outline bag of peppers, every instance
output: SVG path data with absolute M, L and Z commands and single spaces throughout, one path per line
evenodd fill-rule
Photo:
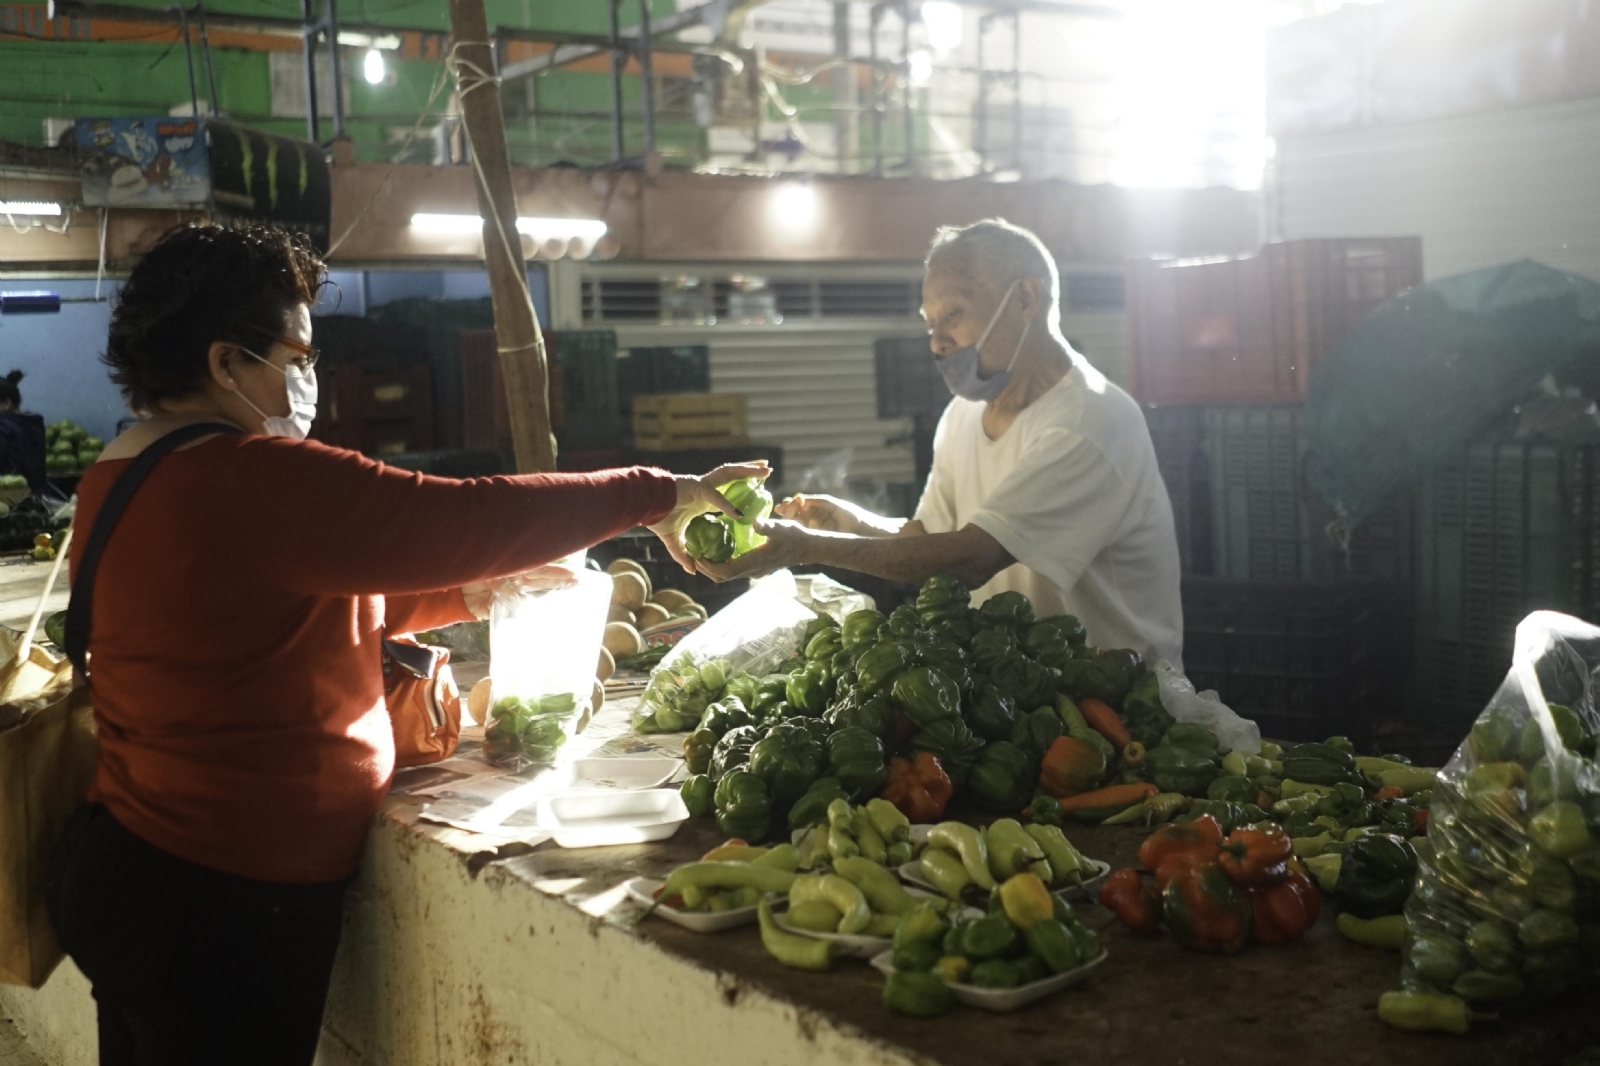
M 1467 1011 L 1494 1012 L 1542 1002 L 1600 976 L 1600 763 L 1596 759 L 1597 712 L 1594 673 L 1600 666 L 1600 629 L 1564 615 L 1538 611 L 1518 626 L 1512 670 L 1434 783 L 1428 837 L 1417 840 L 1418 877 L 1405 907 L 1408 931 L 1398 997 L 1452 1003 L 1451 1024 L 1431 1027 L 1465 1032 Z

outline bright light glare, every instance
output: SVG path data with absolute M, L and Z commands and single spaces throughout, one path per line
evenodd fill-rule
M 1129 0 L 1120 28 L 1115 92 L 1117 119 L 1112 179 L 1118 184 L 1137 187 L 1192 187 L 1225 186 L 1248 189 L 1260 187 L 1268 143 L 1265 130 L 1265 28 L 1277 15 L 1268 0 Z
M 363 59 L 362 68 L 364 80 L 370 85 L 378 85 L 384 81 L 386 74 L 386 63 L 382 52 L 375 48 L 367 50 Z
M 923 48 L 910 53 L 908 57 L 908 72 L 911 83 L 915 86 L 927 86 L 931 79 L 933 67 L 933 54 Z
M 963 38 L 963 17 L 959 6 L 946 0 L 929 0 L 921 6 L 921 17 L 926 29 L 928 43 L 939 56 L 948 55 L 959 47 Z
M 518 217 L 516 225 L 518 231 L 538 241 L 577 238 L 590 242 L 597 241 L 607 233 L 607 223 L 598 219 L 527 217 Z M 480 234 L 483 223 L 482 216 L 463 214 L 417 213 L 412 215 L 410 223 L 413 228 L 429 234 L 462 236 Z
M 38 216 L 60 216 L 63 212 L 60 203 L 32 201 L 6 201 L 0 200 L 0 214 Z
M 774 219 L 782 228 L 791 232 L 806 232 L 814 228 L 818 208 L 815 190 L 808 184 L 790 183 L 781 185 L 774 191 L 771 206 Z

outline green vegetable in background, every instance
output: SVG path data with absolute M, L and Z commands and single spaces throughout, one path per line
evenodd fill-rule
M 903 604 L 891 611 L 886 624 L 890 634 L 898 638 L 909 638 L 922 630 L 922 624 L 918 612 L 914 604 Z M 880 633 L 880 640 L 884 639 Z
M 1580 932 L 1577 922 L 1571 915 L 1552 910 L 1540 908 L 1521 920 L 1518 926 L 1518 939 L 1527 952 L 1543 952 L 1559 946 L 1579 944 Z
M 1529 837 L 1544 851 L 1557 858 L 1566 859 L 1588 850 L 1594 845 L 1588 831 L 1583 810 L 1576 803 L 1561 801 L 1549 804 L 1528 822 Z
M 1522 980 L 1515 974 L 1501 974 L 1483 970 L 1472 970 L 1461 975 L 1450 989 L 1457 995 L 1471 1002 L 1491 1003 L 1514 999 L 1522 995 L 1524 988 Z
M 691 558 L 712 563 L 723 563 L 733 558 L 735 550 L 732 522 L 723 515 L 706 513 L 695 517 L 684 527 L 683 540 L 685 549 Z
M 1028 714 L 1019 715 L 1010 738 L 1011 744 L 1036 759 L 1043 756 L 1053 741 L 1065 733 L 1061 718 L 1049 707 L 1041 707 Z
M 978 633 L 974 638 L 972 644 L 972 657 L 974 665 L 980 670 L 987 672 L 1004 659 L 1019 652 L 1019 646 L 1014 632 L 1008 628 L 995 628 Z
M 1213 730 L 1204 724 L 1191 722 L 1176 722 L 1166 731 L 1158 746 L 1175 746 L 1187 748 L 1203 753 L 1209 758 L 1216 758 L 1218 753 L 1218 740 Z
M 737 837 L 754 844 L 763 840 L 770 832 L 771 804 L 766 785 L 762 778 L 746 770 L 736 769 L 727 773 L 717 785 L 714 794 L 714 804 L 718 829 L 726 837 Z
M 754 698 L 748 705 L 753 718 L 762 721 L 767 720 L 778 705 L 787 701 L 787 677 L 782 675 L 773 675 L 760 679 Z
M 1340 871 L 1334 894 L 1341 908 L 1363 918 L 1373 918 L 1400 912 L 1411 892 L 1417 870 L 1415 849 L 1404 840 L 1384 834 L 1369 833 L 1348 844 L 1343 850 Z
M 1024 752 L 1008 742 L 998 740 L 984 748 L 970 772 L 968 783 L 973 799 L 981 806 L 993 811 L 1008 813 L 1020 810 L 1034 786 L 1030 771 L 1030 760 Z
M 1063 639 L 1072 647 L 1081 648 L 1086 644 L 1087 636 L 1085 629 L 1079 619 L 1071 615 L 1057 615 L 1041 619 L 1028 628 L 1025 638 L 1025 644 L 1030 654 L 1037 656 L 1040 650 L 1040 646 L 1052 643 L 1057 636 Z
M 808 662 L 820 662 L 830 664 L 843 648 L 840 636 L 840 630 L 831 628 L 820 631 L 806 643 L 804 654 Z
M 1207 754 L 1195 748 L 1162 744 L 1146 752 L 1145 763 L 1155 784 L 1164 792 L 1176 792 L 1192 796 L 1204 796 L 1210 784 L 1218 775 L 1218 766 Z
M 965 586 L 953 577 L 941 574 L 928 578 L 920 588 L 916 602 L 916 612 L 922 624 L 927 627 L 938 621 L 966 621 L 970 592 Z
M 1246 777 L 1237 775 L 1218 776 L 1209 784 L 1206 794 L 1208 799 L 1242 804 L 1253 803 L 1259 790 L 1255 782 Z
M 780 722 L 769 728 L 766 734 L 751 747 L 748 769 L 767 784 L 773 805 L 780 809 L 786 809 L 803 794 L 812 782 L 820 776 L 825 757 L 820 744 L 806 728 L 792 722 Z
M 701 720 L 701 730 L 708 730 L 718 739 L 730 729 L 740 726 L 755 724 L 742 699 L 734 695 L 725 695 L 723 699 L 710 705 Z M 730 680 L 729 689 L 734 684 Z
M 1439 988 L 1450 988 L 1466 964 L 1468 957 L 1466 946 L 1459 940 L 1442 933 L 1411 936 L 1404 950 L 1406 959 L 1422 979 Z
M 925 727 L 942 719 L 959 718 L 960 697 L 956 685 L 942 673 L 929 667 L 917 667 L 905 671 L 895 681 L 891 690 L 891 700 L 916 726 Z
M 877 643 L 879 631 L 887 622 L 887 617 L 880 612 L 870 609 L 864 609 L 853 612 L 847 616 L 841 626 L 841 642 L 846 649 L 871 646 Z
M 744 766 L 748 762 L 750 749 L 763 734 L 756 726 L 743 726 L 731 729 L 719 740 L 713 750 L 707 772 L 714 782 L 719 781 L 730 771 Z
M 680 786 L 680 794 L 691 817 L 700 817 L 712 814 L 714 810 L 714 786 L 709 776 L 698 772 L 686 779 Z
M 1050 972 L 1059 973 L 1075 968 L 1087 960 L 1081 958 L 1078 942 L 1063 923 L 1052 918 L 1036 921 L 1027 931 L 1025 937 L 1030 952 L 1043 961 Z
M 884 748 L 878 736 L 859 726 L 848 726 L 833 733 L 827 741 L 830 768 L 846 791 L 859 800 L 875 795 L 884 783 L 887 775 Z
M 1008 740 L 1018 720 L 1017 708 L 1013 700 L 992 685 L 985 685 L 976 693 L 966 714 L 967 722 L 978 735 L 989 741 Z
M 836 800 L 849 801 L 848 795 L 837 777 L 823 777 L 814 781 L 790 809 L 788 816 L 789 829 L 794 830 L 817 826 L 825 826 L 828 822 L 828 808 Z
M 1050 671 L 1039 663 L 1027 658 L 1018 652 L 1001 659 L 989 672 L 990 682 L 998 689 L 1012 698 L 1020 710 L 1030 710 L 1052 703 L 1055 694 L 1056 682 Z
M 709 768 L 713 752 L 720 737 L 709 729 L 702 727 L 686 737 L 683 746 L 683 755 L 689 771 L 693 774 L 704 774 Z
M 773 498 L 760 479 L 749 478 L 738 480 L 722 485 L 718 491 L 741 513 L 738 519 L 724 518 L 730 525 L 735 547 L 733 557 L 737 557 L 764 544 L 767 538 L 755 530 L 756 523 L 770 515 L 773 505 Z
M 1167 730 L 1174 724 L 1174 720 L 1160 702 L 1158 678 L 1153 674 L 1146 674 L 1135 683 L 1124 698 L 1121 715 L 1132 739 L 1144 745 L 1148 749 L 1156 747 Z
M 974 921 L 966 926 L 962 938 L 962 953 L 976 962 L 999 957 L 1010 951 L 1017 942 L 1018 934 L 1010 920 L 1002 914 L 988 916 Z
M 813 717 L 820 716 L 824 711 L 831 694 L 832 673 L 828 666 L 819 662 L 808 662 L 806 666 L 789 676 L 786 686 L 786 700 L 797 712 Z
M 1024 594 L 1014 591 L 1004 591 L 994 595 L 979 606 L 979 626 L 984 629 L 1002 626 L 1017 629 L 1034 625 L 1035 619 L 1032 604 Z
M 836 730 L 855 725 L 882 739 L 888 737 L 892 731 L 895 712 L 893 707 L 886 698 L 880 695 L 862 698 L 858 697 L 830 708 L 826 719 Z
M 955 1006 L 954 993 L 940 976 L 927 972 L 903 971 L 898 969 L 890 975 L 884 985 L 883 1002 L 890 1010 L 913 1017 L 927 1018 L 945 1014 Z
M 890 687 L 903 672 L 912 665 L 912 652 L 906 645 L 898 643 L 881 643 L 867 650 L 856 663 L 857 682 L 863 693 L 869 695 L 888 691 Z
M 983 741 L 971 732 L 959 716 L 937 720 L 914 733 L 909 745 L 913 752 L 928 752 L 935 756 L 957 789 L 964 787 L 971 768 L 985 746 Z
M 1285 751 L 1282 761 L 1283 767 L 1283 778 L 1312 784 L 1333 785 L 1345 781 L 1359 783 L 1360 779 L 1354 759 L 1349 753 L 1325 744 L 1312 743 L 1297 745 Z
M 1014 961 L 1003 959 L 990 959 L 974 965 L 968 977 L 968 983 L 978 987 L 991 988 L 1013 988 L 1023 983 L 1022 975 Z
M 1037 825 L 1060 827 L 1063 823 L 1063 811 L 1058 800 L 1046 793 L 1040 792 L 1034 795 L 1028 806 L 1030 822 Z
M 1115 708 L 1120 707 L 1136 682 L 1145 671 L 1143 660 L 1136 652 L 1123 649 L 1100 650 L 1092 658 L 1082 659 L 1075 658 L 1061 668 L 1061 686 L 1073 699 L 1096 698 Z

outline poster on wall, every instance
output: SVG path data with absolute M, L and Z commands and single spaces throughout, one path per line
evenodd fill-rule
M 208 121 L 213 211 L 218 218 L 245 218 L 267 221 L 308 234 L 320 252 L 327 251 L 331 208 L 331 189 L 329 168 L 323 149 L 313 144 L 214 119 Z
M 212 193 L 203 118 L 157 116 L 78 119 L 75 124 L 76 141 L 81 154 L 83 202 L 92 207 L 188 207 L 206 204 Z

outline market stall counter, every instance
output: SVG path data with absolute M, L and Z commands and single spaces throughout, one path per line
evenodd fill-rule
M 490 852 L 483 836 L 421 820 L 430 800 L 397 794 L 386 804 L 352 893 L 318 1060 L 320 1066 L 523 1063 L 673 1064 L 686 1062 L 903 1064 L 1094 1063 L 1098 1066 L 1157 1062 L 1353 1066 L 1376 1064 L 1559 1062 L 1600 1042 L 1600 1017 L 1563 1002 L 1477 1029 L 1467 1038 L 1403 1034 L 1378 1022 L 1377 996 L 1395 986 L 1396 954 L 1353 944 L 1335 933 L 1331 909 L 1299 943 L 1220 957 L 1187 951 L 1170 938 L 1131 934 L 1095 903 L 1076 907 L 1105 943 L 1110 958 L 1084 983 L 1011 1014 L 960 1008 L 942 1018 L 918 1019 L 891 1014 L 882 1004 L 883 976 L 863 961 L 845 959 L 823 974 L 786 969 L 764 951 L 754 925 L 715 934 L 699 934 L 642 914 L 623 889 L 634 876 L 660 877 L 722 842 L 709 819 L 694 819 L 661 843 L 579 849 L 511 844 Z M 13 1019 L 46 1061 L 63 1066 L 95 1063 L 93 1005 L 83 978 L 66 962 L 42 992 L 0 989 L 0 1013 Z M 1145 831 L 1129 827 L 1071 827 L 1068 834 L 1086 854 L 1118 866 L 1131 865 Z M 590 728 L 601 735 L 625 732 L 635 701 L 610 702 Z

